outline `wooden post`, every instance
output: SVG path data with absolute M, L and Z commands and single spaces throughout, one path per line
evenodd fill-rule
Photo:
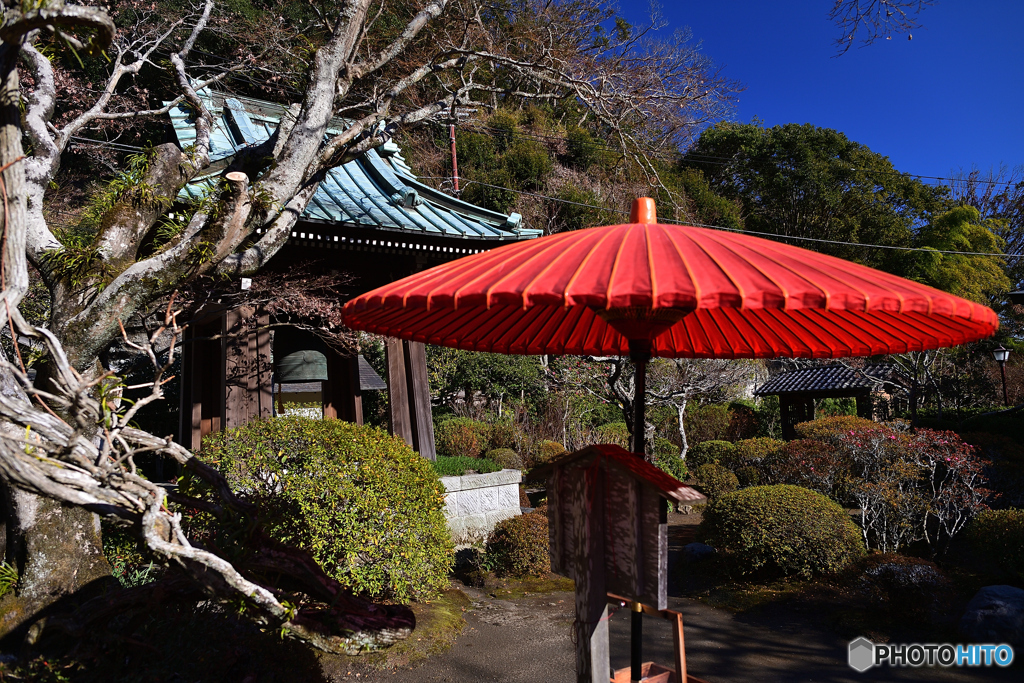
M 859 396 L 856 397 L 856 408 L 858 416 L 867 419 L 872 420 L 874 419 L 873 410 L 873 402 L 870 394 Z
M 410 417 L 408 390 L 408 384 L 405 361 L 405 356 L 402 339 L 387 338 L 385 350 L 387 369 L 387 381 L 389 396 L 389 419 L 391 432 L 404 440 L 410 447 L 414 447 L 414 442 Z
M 408 393 L 410 412 L 410 423 L 412 427 L 414 447 L 422 457 L 432 461 L 436 459 L 430 396 L 430 390 L 426 364 L 425 345 L 419 342 L 404 342 L 405 365 L 408 379 Z
M 353 355 L 347 358 L 348 365 L 349 387 L 349 394 L 352 398 L 352 422 L 358 425 L 364 425 L 363 410 L 361 388 L 359 372 L 358 355 Z
M 255 365 L 255 371 L 257 387 L 256 392 L 256 403 L 257 413 L 254 417 L 268 418 L 273 416 L 273 398 L 270 329 L 270 315 L 264 312 L 259 315 L 257 332 L 253 335 L 255 339 L 255 352 L 253 358 Z
M 251 382 L 252 359 L 250 355 L 250 337 L 245 324 L 245 320 L 256 313 L 250 306 L 228 310 L 225 316 L 225 393 L 224 429 L 240 426 L 248 422 L 251 413 L 250 406 L 256 392 L 255 380 Z M 251 349 L 254 354 L 256 347 L 254 340 Z
M 672 611 L 665 611 L 670 615 L 672 623 L 676 680 L 685 683 L 688 678 L 686 667 L 684 635 L 682 614 Z
M 328 380 L 323 383 L 323 413 L 325 419 L 340 419 L 358 424 L 363 424 L 361 394 L 358 373 L 358 356 L 343 357 L 332 349 L 327 350 L 327 362 Z
M 573 625 L 576 638 L 576 661 L 577 683 L 605 683 L 610 680 L 607 592 L 605 584 L 604 520 L 591 512 L 604 509 L 603 477 L 588 477 L 586 468 L 577 468 L 566 482 L 575 541 L 573 564 L 573 578 L 575 582 L 576 619 Z
M 791 440 L 795 438 L 795 432 L 793 428 L 793 403 L 791 398 L 786 395 L 779 395 L 780 409 L 780 417 L 782 429 L 782 437 L 786 440 Z

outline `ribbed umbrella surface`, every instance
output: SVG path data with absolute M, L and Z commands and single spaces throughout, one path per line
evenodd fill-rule
M 987 307 L 887 273 L 819 253 L 739 233 L 675 225 L 635 223 L 568 232 L 497 248 L 421 272 L 359 296 L 344 305 L 344 320 L 351 328 L 461 349 L 516 354 L 628 355 L 629 342 L 605 320 L 660 317 L 668 330 L 651 339 L 651 354 L 662 357 L 768 358 L 775 357 L 839 357 L 897 353 L 956 345 L 990 336 L 998 327 L 997 315 Z

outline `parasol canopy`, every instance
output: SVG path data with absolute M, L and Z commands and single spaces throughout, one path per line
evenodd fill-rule
M 650 356 L 708 358 L 841 357 L 899 353 L 956 345 L 990 336 L 998 327 L 997 315 L 989 308 L 924 285 L 834 257 L 740 233 L 655 223 L 652 199 L 635 201 L 631 224 L 598 227 L 549 236 L 472 255 L 405 278 L 352 299 L 342 309 L 348 327 L 394 337 L 469 350 L 514 354 L 624 355 L 648 344 Z

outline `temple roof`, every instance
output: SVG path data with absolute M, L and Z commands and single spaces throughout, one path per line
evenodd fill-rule
M 375 150 L 370 150 L 355 160 L 330 170 L 303 214 L 303 219 L 373 229 L 416 234 L 487 240 L 516 241 L 540 236 L 543 231 L 521 228 L 522 219 L 519 214 L 504 215 L 459 200 L 418 181 L 395 143 L 388 142 Z M 283 117 L 290 115 L 289 109 L 281 104 L 205 91 L 200 95 L 215 118 L 210 138 L 211 173 L 187 186 L 182 193 L 194 199 L 200 198 L 208 191 L 223 166 L 238 150 L 268 140 Z M 171 110 L 170 116 L 180 146 L 194 145 L 196 134 L 190 108 L 184 103 Z M 344 122 L 336 118 L 328 129 L 328 135 L 337 135 L 343 130 Z
M 867 365 L 859 370 L 836 364 L 787 372 L 777 375 L 755 390 L 754 394 L 759 396 L 803 393 L 834 392 L 867 393 L 878 387 L 879 381 L 887 378 L 892 374 L 893 368 L 886 364 Z

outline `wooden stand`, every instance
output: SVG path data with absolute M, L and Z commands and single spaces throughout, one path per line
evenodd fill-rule
M 532 477 L 547 478 L 550 553 L 553 572 L 568 576 L 575 581 L 576 619 L 574 625 L 577 683 L 603 683 L 612 679 L 609 662 L 608 593 L 624 601 L 657 606 L 644 609 L 666 609 L 668 574 L 667 511 L 669 503 L 689 503 L 704 500 L 702 496 L 634 454 L 614 445 L 597 445 L 563 456 L 530 472 Z M 682 629 L 680 617 L 678 636 L 681 648 Z
M 672 624 L 673 634 L 674 656 L 675 671 L 652 662 L 643 663 L 641 680 L 647 683 L 678 683 L 682 681 L 689 683 L 706 683 L 704 680 L 688 675 L 686 667 L 682 614 L 673 610 L 659 610 L 647 605 L 641 605 L 642 613 L 668 620 Z M 631 683 L 631 669 L 627 667 L 615 671 L 610 683 Z M 624 597 L 609 593 L 607 597 L 610 604 L 624 605 L 630 602 Z

